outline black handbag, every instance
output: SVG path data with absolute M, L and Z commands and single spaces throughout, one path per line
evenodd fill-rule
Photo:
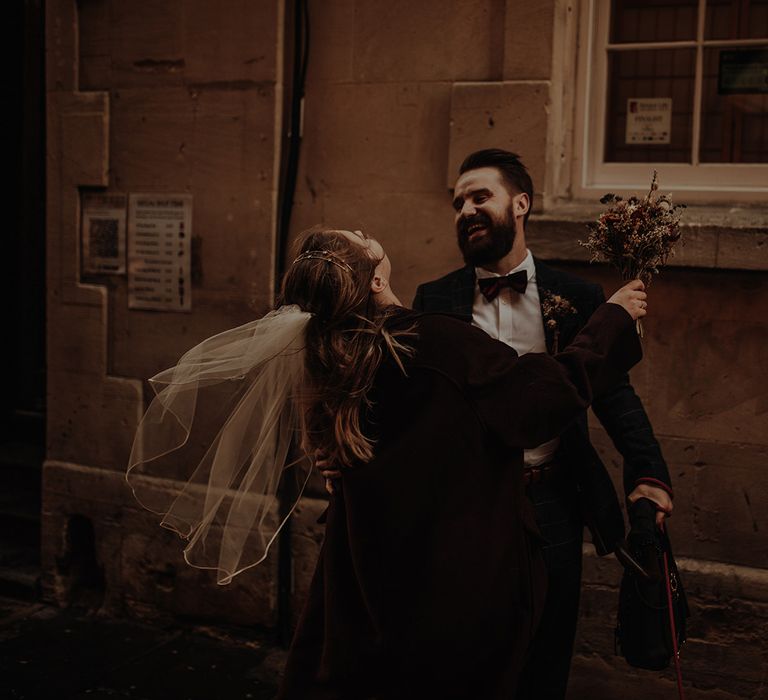
M 682 684 L 679 669 L 679 650 L 686 638 L 686 620 L 690 614 L 680 575 L 674 559 L 666 528 L 656 526 L 656 505 L 648 499 L 640 499 L 629 507 L 630 531 L 624 545 L 618 548 L 616 553 L 624 568 L 620 589 L 616 632 L 617 647 L 629 665 L 642 669 L 659 670 L 666 669 L 674 658 L 678 674 L 678 686 L 682 694 Z

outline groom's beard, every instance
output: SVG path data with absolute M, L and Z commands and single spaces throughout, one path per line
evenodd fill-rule
M 467 264 L 478 267 L 494 263 L 508 254 L 512 249 L 516 235 L 514 218 L 508 214 L 503 222 L 496 220 L 482 212 L 478 212 L 474 216 L 460 219 L 457 225 L 457 237 L 459 247 Z M 487 229 L 470 240 L 469 228 L 476 224 L 483 224 Z

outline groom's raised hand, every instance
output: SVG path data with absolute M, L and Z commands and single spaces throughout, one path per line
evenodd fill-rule
M 637 279 L 629 282 L 614 293 L 606 302 L 613 303 L 622 306 L 630 315 L 636 321 L 643 317 L 647 314 L 647 296 L 644 283 L 641 280 Z

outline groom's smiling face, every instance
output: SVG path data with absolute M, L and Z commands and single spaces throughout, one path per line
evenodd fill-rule
M 511 193 L 499 170 L 493 167 L 486 167 L 468 171 L 461 175 L 455 185 L 453 202 L 458 244 L 466 262 L 471 265 L 480 266 L 495 262 L 509 253 L 515 240 L 516 228 L 514 213 L 514 200 L 517 195 Z

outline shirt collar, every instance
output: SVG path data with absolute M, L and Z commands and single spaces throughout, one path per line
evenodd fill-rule
M 532 255 L 529 249 L 526 249 L 526 256 L 522 262 L 504 275 L 500 275 L 496 273 L 488 271 L 481 267 L 475 267 L 475 273 L 476 279 L 484 278 L 499 277 L 514 273 L 525 269 L 529 281 L 535 278 L 535 263 Z

